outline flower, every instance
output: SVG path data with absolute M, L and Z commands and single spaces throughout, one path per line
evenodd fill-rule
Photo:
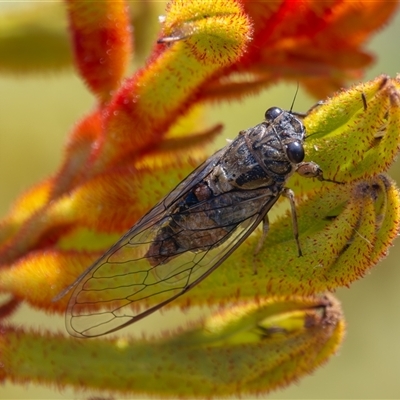
M 24 301 L 45 311 L 64 312 L 68 298 L 51 301 L 124 233 L 159 199 L 178 183 L 205 157 L 204 146 L 221 130 L 221 126 L 197 128 L 196 108 L 206 101 L 236 99 L 264 88 L 280 79 L 296 80 L 314 94 L 323 97 L 340 87 L 350 78 L 358 77 L 373 58 L 361 49 L 367 37 L 390 17 L 396 7 L 396 3 L 332 3 L 283 1 L 279 3 L 216 0 L 212 1 L 171 1 L 162 20 L 162 30 L 144 67 L 124 79 L 133 46 L 127 6 L 123 1 L 85 2 L 67 1 L 69 28 L 77 70 L 96 100 L 95 106 L 75 127 L 70 135 L 62 164 L 55 174 L 32 188 L 20 197 L 0 226 L 1 246 L 0 290 L 13 296 L 0 310 L 3 318 L 12 313 L 17 302 Z M 326 319 L 304 312 L 305 303 L 312 309 L 331 308 L 333 303 L 315 295 L 320 292 L 350 283 L 361 276 L 384 255 L 398 231 L 398 192 L 393 182 L 384 174 L 398 152 L 398 81 L 381 77 L 339 94 L 308 116 L 305 122 L 309 134 L 316 134 L 307 143 L 307 156 L 320 164 L 326 177 L 349 185 L 319 188 L 319 183 L 294 182 L 303 199 L 298 210 L 300 231 L 308 255 L 300 259 L 286 249 L 291 234 L 290 219 L 288 215 L 273 226 L 255 263 L 259 276 L 252 275 L 251 257 L 256 240 L 252 238 L 229 260 L 229 268 L 221 268 L 188 296 L 179 298 L 176 303 L 185 306 L 243 300 L 253 308 L 253 300 L 271 294 L 273 314 L 291 323 L 297 311 L 303 322 L 298 332 L 307 336 L 315 326 L 326 328 Z M 7 366 L 4 377 L 20 381 L 32 380 L 128 392 L 134 390 L 126 379 L 113 375 L 114 383 L 95 376 L 75 375 L 62 359 L 61 354 L 80 354 L 82 346 L 99 360 L 103 351 L 116 357 L 113 366 L 118 371 L 120 342 L 106 340 L 82 345 L 58 335 L 31 332 L 11 326 L 4 329 L 0 346 L 0 360 Z M 242 386 L 228 385 L 224 394 L 266 391 L 308 372 L 336 350 L 343 333 L 341 314 L 334 306 L 331 336 L 322 335 L 321 350 L 307 368 L 291 365 L 291 329 L 277 323 L 273 325 L 284 337 L 288 375 L 281 377 L 282 371 L 272 369 L 273 380 L 243 381 Z M 173 337 L 167 342 L 154 342 L 151 346 L 160 346 L 158 356 L 173 357 L 177 340 Z M 192 395 L 211 395 L 215 383 L 201 380 L 189 390 Z M 21 366 L 32 362 L 31 354 L 43 360 L 43 376 L 38 369 L 24 377 Z M 250 326 L 274 337 L 276 331 L 259 319 Z M 281 316 L 282 296 L 286 296 L 294 314 Z M 171 377 L 160 372 L 157 390 L 162 394 L 164 382 L 171 382 Z M 251 342 L 240 337 L 241 354 L 245 356 Z M 221 349 L 219 340 L 214 340 L 205 355 Z M 57 359 L 44 357 L 49 342 Z M 266 358 L 269 362 L 280 352 L 268 348 Z M 229 330 L 229 318 L 225 313 L 222 331 Z M 139 351 L 145 344 L 129 342 L 129 346 Z M 95 360 L 88 359 L 87 370 L 95 369 Z M 5 349 L 23 349 L 19 357 Z M 203 336 L 208 323 L 203 321 L 199 326 Z M 191 330 L 178 338 L 196 336 Z M 311 342 L 293 349 L 302 352 Z M 276 269 L 276 265 L 290 265 L 287 270 Z M 184 120 L 186 130 L 178 129 Z M 260 347 L 260 334 L 254 342 Z M 254 314 L 247 310 L 244 319 Z M 176 393 L 188 394 L 176 387 Z M 191 356 L 190 345 L 185 354 Z

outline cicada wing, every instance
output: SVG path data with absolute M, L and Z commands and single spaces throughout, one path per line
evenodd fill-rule
M 124 236 L 90 267 L 68 288 L 58 296 L 58 299 L 73 289 L 66 313 L 66 328 L 71 335 L 79 337 L 91 337 L 100 336 L 117 330 L 136 321 L 153 312 L 182 294 L 201 281 L 224 261 L 245 239 L 258 225 L 267 211 L 271 208 L 277 198 L 267 191 L 260 195 L 263 191 L 245 197 L 242 202 L 228 202 L 233 193 L 222 194 L 212 199 L 219 207 L 214 213 L 218 214 L 224 209 L 223 214 L 230 220 L 212 224 L 206 228 L 202 224 L 186 227 L 181 236 L 196 235 L 197 242 L 183 250 L 177 250 L 172 257 L 158 257 L 156 244 L 160 239 L 160 232 L 164 232 L 162 241 L 168 241 L 167 232 L 162 229 L 170 224 L 172 218 L 188 217 L 177 214 L 176 207 L 193 187 L 203 180 L 213 169 L 221 157 L 222 149 L 211 157 L 192 173 L 130 229 Z M 208 207 L 209 211 L 213 212 L 211 203 L 203 202 L 189 212 L 198 213 Z M 198 245 L 199 237 L 204 234 L 208 236 L 207 245 Z M 216 237 L 215 241 L 210 242 L 210 238 Z
M 199 249 L 194 248 L 177 254 L 164 263 L 154 261 L 154 255 L 149 256 L 149 249 L 168 219 L 168 214 L 156 222 L 137 227 L 124 237 L 86 272 L 76 286 L 69 303 L 67 312 L 66 323 L 69 333 L 78 337 L 94 337 L 113 332 L 138 320 L 158 309 L 192 288 L 220 265 L 246 238 L 258 225 L 267 211 L 271 208 L 277 197 L 260 197 L 248 200 L 254 206 L 255 201 L 259 207 L 246 207 L 246 201 L 239 207 L 250 210 L 237 216 L 236 221 L 223 236 L 219 231 L 217 241 Z M 236 205 L 229 208 L 231 216 L 240 208 Z M 220 230 L 221 226 L 216 226 L 214 230 Z M 203 229 L 199 226 L 198 231 Z

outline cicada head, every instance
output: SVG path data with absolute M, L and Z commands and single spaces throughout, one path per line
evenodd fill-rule
M 288 161 L 294 164 L 297 164 L 303 161 L 305 156 L 304 151 L 303 144 L 305 136 L 305 128 L 302 122 L 293 114 L 291 112 L 285 111 L 277 107 L 270 107 L 265 113 L 265 124 L 270 127 L 271 131 L 275 133 L 277 138 L 281 144 L 282 154 L 286 155 Z

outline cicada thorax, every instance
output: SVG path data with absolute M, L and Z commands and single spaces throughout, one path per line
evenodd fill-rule
M 298 163 L 302 162 L 304 158 L 303 144 L 305 136 L 305 128 L 301 121 L 291 113 L 285 112 L 278 108 L 272 108 L 266 111 L 266 121 L 242 133 L 250 150 L 253 157 L 257 160 L 258 164 L 266 173 L 271 179 L 273 184 L 286 182 L 289 177 L 295 172 Z

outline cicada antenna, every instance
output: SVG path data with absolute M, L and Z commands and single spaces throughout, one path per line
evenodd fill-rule
M 296 100 L 299 89 L 299 82 L 297 82 L 297 85 L 295 94 L 289 111 L 292 115 L 292 113 L 293 107 Z

